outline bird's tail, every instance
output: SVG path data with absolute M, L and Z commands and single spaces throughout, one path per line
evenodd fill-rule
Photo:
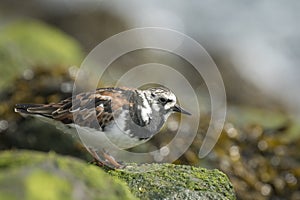
M 16 112 L 25 115 L 33 115 L 37 114 L 49 117 L 51 114 L 56 108 L 52 106 L 49 104 L 16 104 L 14 109 L 15 111 Z

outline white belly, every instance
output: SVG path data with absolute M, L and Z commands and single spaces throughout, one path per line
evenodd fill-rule
M 86 127 L 81 127 L 76 124 L 69 124 L 67 125 L 55 120 L 47 118 L 41 116 L 40 119 L 56 126 L 60 130 L 64 132 L 80 138 L 82 143 L 87 147 L 92 148 L 96 150 L 104 150 L 108 151 L 111 149 L 127 149 L 138 145 L 144 143 L 150 139 L 139 140 L 137 137 L 130 137 L 128 133 L 123 133 L 119 127 L 123 128 L 121 122 L 122 121 L 118 122 L 118 126 L 114 123 L 106 127 L 107 131 L 103 132 L 92 128 Z
M 109 131 L 104 132 L 95 130 L 87 127 L 78 127 L 76 124 L 77 131 L 80 138 L 85 145 L 89 147 L 92 147 L 99 150 L 99 149 L 103 149 L 107 150 L 112 148 L 112 144 L 113 145 L 117 148 L 122 149 L 127 149 L 138 145 L 143 143 L 147 141 L 148 140 L 139 140 L 139 139 L 135 137 L 131 137 L 128 135 L 120 131 L 120 130 L 117 126 L 113 126 L 113 128 L 109 129 Z

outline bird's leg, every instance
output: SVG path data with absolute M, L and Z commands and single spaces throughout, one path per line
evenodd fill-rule
M 101 160 L 96 151 L 91 148 L 87 148 L 88 152 L 91 154 L 94 159 L 95 162 L 97 166 L 102 167 L 106 164 L 102 161 Z
M 114 168 L 118 169 L 123 168 L 125 167 L 119 163 L 110 155 L 104 151 L 103 152 L 103 156 L 106 160 L 107 162 L 114 166 Z
M 89 152 L 92 156 L 93 157 L 95 162 L 97 166 L 102 167 L 105 165 L 111 168 L 118 169 L 123 168 L 124 166 L 117 162 L 112 156 L 105 152 L 105 150 L 100 151 L 101 155 L 105 160 L 104 162 L 103 159 L 100 158 L 96 151 L 91 148 L 87 148 Z

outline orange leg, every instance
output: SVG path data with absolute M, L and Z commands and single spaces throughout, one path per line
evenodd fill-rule
M 100 157 L 98 155 L 96 151 L 91 148 L 87 148 L 89 153 L 91 154 L 95 161 L 97 166 L 103 167 L 105 165 L 112 168 L 117 169 L 123 168 L 124 166 L 120 164 L 111 156 L 107 153 L 106 153 L 103 151 L 101 151 L 102 154 L 105 159 L 105 161 L 102 161 Z
M 94 159 L 95 162 L 97 166 L 102 167 L 106 164 L 105 163 L 101 161 L 101 160 L 97 153 L 93 149 L 89 148 L 87 148 L 88 152 L 91 154 Z
M 123 166 L 116 161 L 113 157 L 108 154 L 104 152 L 103 151 L 103 155 L 106 160 L 117 169 L 123 168 L 125 166 Z

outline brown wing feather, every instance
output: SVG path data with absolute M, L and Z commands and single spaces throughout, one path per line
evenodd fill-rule
M 66 124 L 75 123 L 84 126 L 96 128 L 100 126 L 103 130 L 106 125 L 113 121 L 114 116 L 118 115 L 120 112 L 114 112 L 125 106 L 130 106 L 129 98 L 132 92 L 129 90 L 122 88 L 100 88 L 93 92 L 81 93 L 73 97 L 68 98 L 58 103 L 53 103 L 44 105 L 42 104 L 38 105 L 34 104 L 20 104 L 16 105 L 16 112 L 20 112 L 33 115 L 37 114 L 60 121 Z

